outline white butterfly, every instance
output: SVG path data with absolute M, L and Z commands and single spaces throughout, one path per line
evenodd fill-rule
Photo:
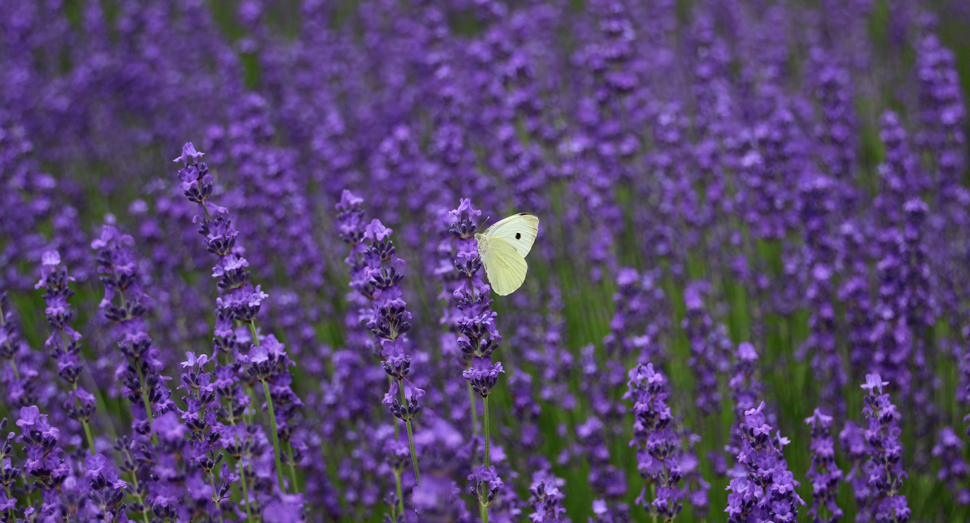
M 475 235 L 480 256 L 483 262 L 490 285 L 499 295 L 505 296 L 517 290 L 525 280 L 528 266 L 525 260 L 537 237 L 539 221 L 536 216 L 524 213 L 519 213 L 497 222 L 482 233 Z

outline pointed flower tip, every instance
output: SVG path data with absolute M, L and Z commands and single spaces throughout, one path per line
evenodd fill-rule
M 188 158 L 192 158 L 193 160 L 197 160 L 205 154 L 197 151 L 192 142 L 186 142 L 183 146 L 181 155 L 175 158 L 172 162 L 181 162 L 187 165 L 188 163 Z

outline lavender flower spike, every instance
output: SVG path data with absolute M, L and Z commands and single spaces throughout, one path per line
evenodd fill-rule
M 484 454 L 483 463 L 469 478 L 472 482 L 472 492 L 478 495 L 482 523 L 488 522 L 488 507 L 504 484 L 490 464 L 490 422 L 488 398 L 500 375 L 504 371 L 501 363 L 492 361 L 492 355 L 501 339 L 497 326 L 497 315 L 491 308 L 491 288 L 482 281 L 479 272 L 482 266 L 474 236 L 477 230 L 476 218 L 481 215 L 481 211 L 474 209 L 469 199 L 461 199 L 459 207 L 449 212 L 455 218 L 449 229 L 449 233 L 458 247 L 454 265 L 459 275 L 458 283 L 452 294 L 458 299 L 459 317 L 456 322 L 459 330 L 458 345 L 463 353 L 472 357 L 472 366 L 463 372 L 463 376 L 483 402 Z
M 813 523 L 836 523 L 843 515 L 843 511 L 836 505 L 835 499 L 838 493 L 838 487 L 843 478 L 843 473 L 836 465 L 834 457 L 834 441 L 830 433 L 833 418 L 824 414 L 817 408 L 811 417 L 804 421 L 812 427 L 812 436 L 811 447 L 812 461 L 811 466 L 806 476 L 812 484 L 813 490 L 813 504 L 809 512 Z M 823 509 L 828 511 L 828 517 L 823 517 L 819 512 Z
M 361 216 L 360 204 L 362 200 L 345 190 L 337 206 L 342 224 L 347 224 L 349 228 L 342 227 L 341 232 L 347 242 L 355 246 L 350 257 L 360 254 L 362 264 L 354 274 L 350 285 L 370 300 L 370 311 L 362 311 L 362 318 L 380 345 L 383 368 L 390 378 L 389 389 L 382 402 L 394 416 L 405 422 L 408 434 L 412 464 L 417 482 L 421 482 L 415 450 L 412 421 L 421 409 L 418 400 L 426 392 L 414 385 L 408 377 L 411 370 L 411 358 L 408 352 L 410 342 L 406 334 L 410 331 L 412 317 L 402 296 L 405 262 L 398 257 L 391 237 L 393 230 L 384 226 L 378 219 L 363 227 L 363 234 L 358 234 L 363 222 L 350 219 Z
M 903 480 L 908 476 L 902 467 L 903 448 L 899 438 L 901 431 L 898 425 L 899 414 L 895 406 L 890 402 L 889 393 L 883 393 L 883 388 L 890 383 L 883 380 L 879 374 L 866 374 L 866 384 L 861 386 L 866 391 L 863 413 L 867 420 L 867 428 L 864 433 L 868 458 L 862 469 L 864 476 L 868 478 L 868 496 L 862 499 L 857 495 L 860 512 L 866 511 L 873 521 L 891 521 L 897 523 L 907 523 L 911 513 L 905 496 L 899 493 Z
M 42 255 L 42 276 L 34 288 L 46 290 L 44 296 L 47 306 L 44 312 L 53 331 L 44 344 L 52 351 L 51 357 L 57 360 L 57 371 L 59 376 L 70 384 L 72 389 L 64 406 L 69 418 L 82 423 L 91 456 L 95 455 L 94 441 L 89 422 L 95 411 L 96 403 L 94 396 L 78 386 L 78 381 L 83 370 L 83 362 L 79 356 L 81 348 L 80 343 L 82 336 L 70 326 L 75 314 L 68 301 L 75 293 L 67 284 L 74 279 L 68 275 L 67 267 L 61 266 L 61 257 L 57 251 L 48 251 Z
M 686 474 L 697 460 L 692 450 L 685 451 L 684 435 L 678 433 L 674 425 L 670 407 L 666 405 L 666 379 L 663 374 L 654 370 L 653 364 L 639 364 L 629 371 L 628 389 L 623 398 L 633 400 L 634 426 L 634 439 L 630 444 L 637 447 L 637 460 L 639 473 L 650 485 L 654 498 L 649 504 L 645 501 L 646 488 L 637 499 L 637 504 L 644 507 L 647 512 L 668 522 L 673 521 L 683 508 L 684 500 L 690 492 L 692 502 L 706 507 L 706 491 L 710 486 L 699 480 L 695 492 L 691 493 L 690 482 Z M 688 484 L 682 486 L 681 481 L 686 479 Z M 691 437 L 688 432 L 687 441 Z
M 741 446 L 737 459 L 746 472 L 745 476 L 733 478 L 729 485 L 728 505 L 726 509 L 729 523 L 755 523 L 761 521 L 793 523 L 797 521 L 797 504 L 806 504 L 793 490 L 801 484 L 794 479 L 782 454 L 782 447 L 790 442 L 778 433 L 772 438 L 772 430 L 764 413 L 765 403 L 761 402 L 759 407 L 747 410 L 744 414 L 744 421 L 740 424 Z
M 561 489 L 566 482 L 562 479 L 558 478 L 546 471 L 538 471 L 533 476 L 533 480 L 529 490 L 531 497 L 531 503 L 535 511 L 530 517 L 531 523 L 565 523 L 570 520 L 565 515 L 566 510 L 562 505 L 562 501 L 565 497 Z
M 283 452 L 280 442 L 280 431 L 293 434 L 288 425 L 296 409 L 303 405 L 290 386 L 292 380 L 288 368 L 296 364 L 288 357 L 283 345 L 272 335 L 261 335 L 256 323 L 262 304 L 269 296 L 250 281 L 249 263 L 243 255 L 245 251 L 237 242 L 238 232 L 234 226 L 226 208 L 215 204 L 210 198 L 213 192 L 213 180 L 206 163 L 201 161 L 202 155 L 190 141 L 183 146 L 182 154 L 172 161 L 183 163 L 183 168 L 179 170 L 180 187 L 188 201 L 198 204 L 198 212 L 193 218 L 193 222 L 202 222 L 198 232 L 204 237 L 207 250 L 218 256 L 217 265 L 213 269 L 212 277 L 217 279 L 222 294 L 217 300 L 217 346 L 226 350 L 227 330 L 228 320 L 241 322 L 247 326 L 253 342 L 247 356 L 237 355 L 239 363 L 244 364 L 251 383 L 259 382 L 262 386 L 269 418 L 278 486 L 281 492 L 286 493 L 283 471 Z M 292 448 L 300 448 L 298 444 L 291 446 L 292 457 L 286 460 L 290 465 L 292 488 L 297 489 L 292 452 Z M 240 476 L 245 487 L 246 479 L 244 474 Z M 276 406 L 281 407 L 277 416 Z

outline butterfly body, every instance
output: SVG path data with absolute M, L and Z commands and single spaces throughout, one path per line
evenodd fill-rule
M 505 296 L 517 290 L 524 282 L 528 268 L 525 258 L 531 250 L 538 233 L 539 218 L 526 213 L 519 213 L 499 221 L 481 233 L 475 235 L 480 256 L 485 267 L 490 286 L 501 296 Z

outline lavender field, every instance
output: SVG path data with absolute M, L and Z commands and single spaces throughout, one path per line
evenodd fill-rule
M 0 3 L 0 352 L 0 519 L 7 522 L 672 522 L 965 522 L 970 516 L 970 181 L 965 94 L 970 84 L 970 4 L 960 0 L 675 0 L 428 1 L 414 0 L 8 0 Z M 476 233 L 519 211 L 534 214 L 540 223 L 524 285 L 505 297 L 491 287 Z

